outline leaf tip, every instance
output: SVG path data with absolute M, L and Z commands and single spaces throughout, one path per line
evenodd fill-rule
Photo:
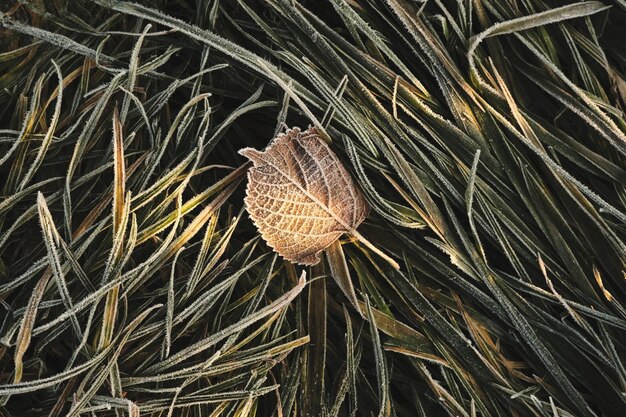
M 247 158 L 253 162 L 255 163 L 259 161 L 263 152 L 261 152 L 253 148 L 249 147 L 245 148 L 243 148 L 238 151 L 239 154 Z

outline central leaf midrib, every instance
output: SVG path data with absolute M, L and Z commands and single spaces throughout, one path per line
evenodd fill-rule
M 273 163 L 266 159 L 265 162 L 273 168 L 290 182 L 293 184 L 310 199 L 317 204 L 342 226 L 346 229 L 346 232 L 350 232 L 355 231 L 353 227 L 347 224 L 330 209 L 303 187 L 289 175 L 288 175 L 281 169 Z M 307 175 L 303 171 L 303 176 Z

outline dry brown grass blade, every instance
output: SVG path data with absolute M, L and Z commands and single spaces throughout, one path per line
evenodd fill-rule
M 113 238 L 121 240 L 113 245 L 120 251 L 113 256 L 120 258 L 124 249 L 124 231 L 122 230 L 124 223 L 125 199 L 125 192 L 126 172 L 124 156 L 124 146 L 122 134 L 122 126 L 119 118 L 119 114 L 116 107 L 113 116 L 113 135 L 114 169 L 113 208 Z M 107 294 L 105 306 L 105 314 L 103 318 L 103 324 L 99 342 L 99 349 L 101 350 L 107 347 L 112 340 L 115 323 L 117 316 L 119 296 L 119 285 L 115 285 Z M 130 195 L 127 200 L 130 201 Z

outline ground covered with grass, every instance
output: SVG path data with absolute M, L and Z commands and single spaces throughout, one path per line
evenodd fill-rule
M 0 416 L 309 416 L 500 416 L 626 416 L 626 120 L 626 4 L 622 1 L 464 0 L 150 0 L 131 2 L 108 0 L 0 1 L 0 337 Z M 345 164 L 372 209 L 358 232 L 401 265 L 398 271 L 369 248 L 346 236 L 330 248 L 321 264 L 305 268 L 282 260 L 260 237 L 244 208 L 247 161 L 236 152 L 243 147 L 263 148 L 287 126 L 316 127 Z

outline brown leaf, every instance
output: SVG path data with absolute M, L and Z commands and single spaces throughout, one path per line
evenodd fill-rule
M 314 265 L 320 261 L 320 252 L 329 247 L 344 233 L 348 233 L 388 262 L 395 268 L 400 269 L 398 264 L 356 231 L 359 224 L 366 218 L 369 208 L 364 198 L 337 156 L 328 146 L 314 127 L 303 132 L 297 127 L 278 135 L 263 153 L 248 147 L 238 152 L 250 159 L 254 165 L 248 172 L 247 195 L 245 201 L 250 216 L 265 240 L 272 248 L 287 260 L 304 265 Z
M 250 159 L 254 165 L 248 172 L 247 196 L 245 202 L 250 216 L 265 240 L 272 248 L 287 260 L 304 265 L 314 265 L 320 261 L 319 253 L 336 241 L 344 233 L 354 234 L 357 226 L 366 218 L 369 208 L 359 189 L 354 184 L 348 172 L 334 152 L 328 146 L 314 127 L 303 132 L 296 127 L 278 135 L 264 152 L 249 148 L 242 149 L 238 152 Z

